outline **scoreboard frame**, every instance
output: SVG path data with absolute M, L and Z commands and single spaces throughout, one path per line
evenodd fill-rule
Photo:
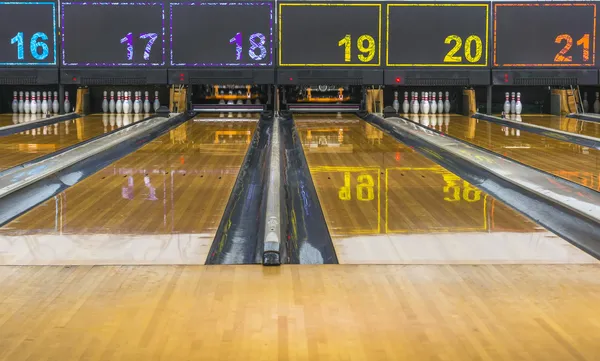
M 405 2 L 401 3 L 393 2 L 385 2 L 386 8 L 386 33 L 385 43 L 386 61 L 385 66 L 392 68 L 421 67 L 434 68 L 434 67 L 453 68 L 485 68 L 490 66 L 490 48 L 489 43 L 491 39 L 490 34 L 490 8 L 493 2 L 476 2 L 472 3 L 468 2 L 454 2 L 450 3 L 428 2 Z M 485 32 L 486 42 L 483 54 L 485 57 L 485 63 L 481 64 L 466 64 L 422 63 L 389 63 L 389 40 L 390 28 L 389 24 L 391 7 L 486 7 Z
M 381 47 L 382 43 L 381 39 L 382 35 L 382 2 L 374 2 L 370 3 L 366 2 L 349 2 L 345 3 L 341 2 L 284 2 L 279 4 L 277 17 L 278 21 L 277 23 L 278 27 L 277 31 L 278 37 L 277 39 L 278 49 L 277 67 L 282 67 L 335 67 L 333 68 L 342 67 L 346 68 L 351 67 L 372 68 L 381 67 Z M 361 64 L 357 63 L 351 64 L 342 63 L 332 64 L 321 64 L 307 63 L 309 64 L 283 63 L 282 59 L 282 6 L 316 6 L 321 7 L 325 6 L 362 7 L 378 7 L 378 31 L 377 54 L 377 63 L 367 64 Z

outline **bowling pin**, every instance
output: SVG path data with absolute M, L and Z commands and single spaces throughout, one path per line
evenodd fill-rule
M 109 109 L 109 106 L 107 96 L 107 91 L 104 91 L 103 94 L 102 109 L 103 113 L 107 113 Z
M 47 96 L 47 93 L 44 91 L 42 94 L 43 98 L 42 102 L 41 107 L 42 112 L 44 115 L 48 113 L 49 107 Z
M 38 102 L 36 94 L 36 92 L 32 92 L 31 100 L 30 105 L 30 110 L 31 114 L 37 114 L 38 108 Z
M 42 112 L 41 107 L 41 103 L 42 99 L 41 97 L 41 93 L 39 90 L 36 95 L 37 101 L 37 109 L 36 107 L 37 113 L 41 113 Z
M 408 97 L 408 92 L 405 92 L 404 95 L 404 100 L 402 105 L 403 113 L 406 114 L 409 112 L 410 104 L 409 106 Z
M 19 93 L 18 110 L 19 113 L 24 113 L 24 106 L 23 95 L 24 97 L 23 91 L 20 91 Z
M 12 112 L 14 113 L 18 113 L 19 106 L 19 102 L 17 99 L 17 91 L 14 91 L 13 94 L 13 100 L 11 105 L 12 107 Z
M 428 99 L 428 94 L 426 91 L 424 94 L 424 98 L 422 110 L 423 114 L 429 114 L 430 106 Z
M 432 114 L 434 114 L 434 116 L 432 119 L 432 124 L 435 127 L 436 124 L 434 124 L 435 115 L 437 111 L 437 105 L 435 97 L 435 92 L 432 92 L 431 95 L 431 100 L 430 109 Z
M 419 112 L 419 107 L 420 109 L 418 98 L 418 93 L 416 92 L 413 93 L 414 95 L 412 107 L 412 113 L 414 114 L 418 114 Z
M 516 103 L 515 96 L 515 92 L 512 92 L 511 94 L 510 111 L 511 114 L 515 114 L 516 110 Z
M 594 110 L 594 113 L 600 113 L 600 93 L 596 92 L 596 99 L 593 106 Z
M 511 110 L 511 104 L 509 99 L 510 95 L 509 92 L 506 92 L 505 95 L 505 100 L 503 108 L 503 110 L 505 114 L 509 114 Z
M 155 99 L 154 101 L 153 108 L 155 112 L 160 108 L 159 93 L 158 91 L 155 91 Z
M 442 92 L 439 92 L 438 95 L 438 102 L 437 107 L 439 115 L 440 114 L 442 114 L 444 110 L 444 105 Z M 440 124 L 441 126 L 441 123 Z
M 71 104 L 69 98 L 69 94 L 67 90 L 65 93 L 64 109 L 65 113 L 69 113 L 71 110 Z
M 125 114 L 129 114 L 131 110 L 131 106 L 129 98 L 130 98 L 130 92 L 125 91 L 124 93 L 123 108 L 123 113 Z
M 58 92 L 56 91 L 54 91 L 53 96 L 54 94 L 53 98 L 54 98 L 52 103 L 52 107 L 53 113 L 58 114 L 60 109 L 59 110 Z
M 115 104 L 115 109 L 118 114 L 122 113 L 123 108 L 122 95 L 121 91 L 118 91 L 117 94 L 117 100 Z
M 393 107 L 397 114 L 399 111 L 400 106 L 399 102 L 398 97 L 398 92 L 396 91 L 394 91 L 394 99 L 392 107 Z
M 449 99 L 449 93 L 447 90 L 445 93 L 444 109 L 444 113 L 448 114 L 450 112 L 451 106 Z
M 149 100 L 149 96 L 148 91 L 145 91 L 145 95 L 144 96 L 145 98 L 143 106 L 144 112 L 145 113 L 150 113 L 151 105 Z
M 584 98 L 583 102 L 584 112 L 588 112 L 589 111 L 589 107 L 588 96 L 587 92 L 585 93 L 584 94 Z
M 109 112 L 111 113 L 115 113 L 116 107 L 116 105 L 114 97 L 114 91 L 111 91 L 110 94 L 110 100 L 108 104 Z
M 25 114 L 30 114 L 30 107 L 29 92 L 25 92 L 24 110 Z
M 242 99 L 238 99 L 237 101 L 237 105 L 243 105 L 244 103 Z M 243 116 L 242 112 L 238 112 L 238 118 L 244 117 Z M 239 95 L 241 95 L 241 92 L 239 92 Z
M 232 105 L 234 104 L 233 99 L 232 101 L 231 99 L 227 101 L 227 105 Z M 231 112 L 229 112 L 228 115 L 228 117 L 233 117 L 233 113 Z M 228 93 L 229 96 L 233 95 L 233 91 L 230 90 Z
M 135 98 L 136 98 L 133 105 L 133 109 L 135 114 L 139 114 L 141 109 L 140 93 L 137 91 L 135 93 Z
M 520 115 L 522 110 L 522 104 L 520 99 L 521 97 L 521 93 L 519 92 L 517 92 L 515 108 L 515 113 L 518 115 Z

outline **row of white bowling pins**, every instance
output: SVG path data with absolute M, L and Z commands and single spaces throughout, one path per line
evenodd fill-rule
M 402 111 L 406 114 L 410 112 L 414 114 L 422 113 L 423 114 L 449 113 L 450 109 L 449 92 L 445 92 L 445 101 L 442 100 L 442 92 L 439 92 L 439 97 L 437 101 L 435 92 L 421 92 L 421 101 L 419 102 L 419 92 L 411 92 L 411 101 L 408 100 L 408 92 L 404 92 L 404 100 L 402 104 Z M 394 98 L 393 107 L 397 113 L 399 112 L 400 106 L 398 98 L 398 92 L 394 92 Z
M 102 111 L 105 113 L 119 113 L 128 114 L 132 112 L 138 114 L 143 111 L 145 113 L 150 113 L 152 107 L 156 113 L 160 105 L 158 91 L 155 92 L 155 98 L 153 104 L 151 105 L 148 93 L 149 92 L 145 90 L 144 99 L 142 102 L 142 91 L 135 91 L 135 99 L 131 98 L 132 92 L 123 91 L 125 92 L 117 91 L 116 101 L 114 91 L 110 91 L 110 100 L 107 99 L 107 91 L 104 90 L 102 106 Z
M 31 92 L 31 99 L 29 92 L 20 91 L 17 99 L 17 91 L 13 91 L 12 109 L 13 113 L 36 114 L 38 113 L 43 114 L 47 114 L 51 112 L 57 114 L 59 110 L 58 92 L 54 90 L 54 97 L 51 101 L 52 92 Z M 68 92 L 65 92 L 65 100 L 64 104 L 65 112 L 70 112 L 70 104 Z
M 595 92 L 596 98 L 593 104 L 593 107 L 594 113 L 600 113 L 600 92 Z M 588 112 L 589 110 L 589 106 L 588 97 L 587 93 L 584 93 L 584 101 L 583 99 L 584 112 Z
M 515 92 L 510 93 L 510 101 L 509 98 L 509 92 L 505 92 L 505 102 L 503 108 L 504 113 L 507 114 L 515 114 L 520 115 L 522 111 L 521 95 L 520 91 L 516 93 L 516 99 L 515 96 Z

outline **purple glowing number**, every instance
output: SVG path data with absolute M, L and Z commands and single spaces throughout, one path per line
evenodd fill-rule
M 265 36 L 261 33 L 255 33 L 249 36 L 249 40 L 251 44 L 249 51 L 249 55 L 253 60 L 258 61 L 262 60 L 266 57 L 267 51 L 264 45 L 266 41 Z M 256 49 L 260 50 L 260 54 L 256 55 Z M 258 39 L 258 42 L 255 41 Z
M 131 61 L 132 59 L 133 61 L 133 40 L 132 33 L 130 32 L 124 37 L 120 40 L 120 44 L 127 43 L 127 60 Z
M 148 42 L 145 48 L 144 55 L 144 60 L 149 60 L 150 54 L 151 49 L 158 36 L 156 33 L 142 33 L 140 36 L 141 39 L 145 39 L 149 38 Z
M 235 43 L 236 45 L 236 60 L 239 61 L 241 60 L 242 56 L 242 35 L 239 31 L 234 37 L 229 40 L 230 44 Z

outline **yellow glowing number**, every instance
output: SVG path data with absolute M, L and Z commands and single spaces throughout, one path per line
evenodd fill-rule
M 459 36 L 453 35 L 449 35 L 445 40 L 445 44 L 451 44 L 454 40 L 455 44 L 454 47 L 448 52 L 444 59 L 444 62 L 450 62 L 450 63 L 454 62 L 458 63 L 462 62 L 462 57 L 459 56 L 455 56 L 462 44 L 462 40 Z
M 467 182 L 463 180 L 463 199 L 467 201 L 468 202 L 476 202 L 480 200 L 481 198 L 481 191 L 471 185 Z
M 338 195 L 340 200 L 351 200 L 351 194 L 350 183 L 351 181 L 350 176 L 350 172 L 344 172 L 344 186 L 339 189 Z
M 564 47 L 557 53 L 554 59 L 555 62 L 572 62 L 572 56 L 566 55 L 572 47 L 573 43 L 573 40 L 571 36 L 567 34 L 559 34 L 555 39 L 555 43 L 559 44 L 563 42 L 565 43 Z M 579 46 L 582 46 L 582 53 L 583 61 L 585 62 L 589 61 L 590 45 L 590 34 L 585 34 L 575 43 Z
M 375 55 L 375 41 L 373 37 L 365 34 L 359 37 L 357 41 L 357 47 L 359 51 L 363 53 L 358 55 L 358 59 L 362 62 L 368 62 L 372 60 Z M 352 58 L 351 57 L 351 34 L 347 34 L 338 42 L 338 46 L 344 46 L 344 62 L 351 62 Z M 367 42 L 367 46 L 364 46 L 365 42 Z
M 453 202 L 460 201 L 460 187 L 458 186 L 444 186 L 443 190 L 446 194 L 451 192 L 451 196 L 446 196 L 445 195 L 444 200 L 448 202 Z
M 475 63 L 479 61 L 483 54 L 483 49 L 482 42 L 481 38 L 475 35 L 471 35 L 466 39 L 465 43 L 464 52 L 466 60 L 471 63 Z M 462 62 L 462 56 L 456 56 L 456 54 L 462 46 L 462 40 L 459 36 L 455 35 L 450 35 L 444 40 L 445 44 L 450 44 L 453 42 L 455 43 L 452 49 L 448 52 L 444 58 L 444 63 L 458 63 Z M 473 56 L 471 48 L 474 41 L 475 43 L 475 53 Z
M 372 60 L 375 55 L 375 42 L 374 38 L 368 35 L 363 35 L 358 38 L 357 43 L 358 50 L 363 53 L 358 55 L 359 60 L 363 62 L 368 62 Z M 368 44 L 367 47 L 364 47 L 365 40 Z
M 356 189 L 357 193 L 357 199 L 361 201 L 370 201 L 374 199 L 374 181 L 372 175 L 361 175 L 357 177 L 358 184 Z M 364 190 L 366 190 L 366 195 L 365 197 Z
M 351 35 L 346 33 L 345 37 L 338 42 L 338 46 L 345 46 L 344 53 L 344 61 L 346 62 L 350 62 L 351 60 Z

